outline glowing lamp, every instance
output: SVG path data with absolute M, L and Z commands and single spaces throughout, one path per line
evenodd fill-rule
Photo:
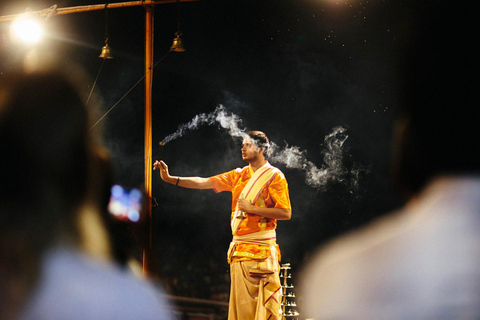
M 12 38 L 16 39 L 26 44 L 31 45 L 38 43 L 41 39 L 43 34 L 43 29 L 41 24 L 37 21 L 31 17 L 24 16 L 14 20 L 11 26 L 11 32 Z

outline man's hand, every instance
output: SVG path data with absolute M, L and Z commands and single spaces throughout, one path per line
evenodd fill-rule
M 157 159 L 153 165 L 153 170 L 159 169 L 160 171 L 160 176 L 163 181 L 170 182 L 171 178 L 171 177 L 168 170 L 168 166 L 162 161 L 158 161 Z
M 238 207 L 240 211 L 247 212 L 251 213 L 253 209 L 254 206 L 247 200 L 244 198 L 239 198 L 238 201 Z
M 153 170 L 160 169 L 160 176 L 162 180 L 168 183 L 175 185 L 179 187 L 194 189 L 213 189 L 213 184 L 209 178 L 193 177 L 186 177 L 170 176 L 168 167 L 165 162 L 161 161 L 156 161 L 153 165 Z
M 238 198 L 238 209 L 243 212 L 247 213 L 254 214 L 267 218 L 281 220 L 290 220 L 291 216 L 291 209 L 278 208 L 272 207 L 273 208 L 260 207 L 252 205 L 249 201 L 244 198 Z

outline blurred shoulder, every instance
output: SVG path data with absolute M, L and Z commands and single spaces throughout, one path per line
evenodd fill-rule
M 138 278 L 132 274 L 114 265 L 95 260 L 79 252 L 68 250 L 62 249 L 49 252 L 45 258 L 40 284 L 35 293 L 22 319 L 126 319 L 138 317 L 144 319 L 172 319 L 168 301 L 166 299 L 162 289 L 147 280 Z

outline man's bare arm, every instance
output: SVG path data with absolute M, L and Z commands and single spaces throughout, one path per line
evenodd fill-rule
M 187 177 L 171 176 L 169 173 L 168 166 L 162 161 L 155 161 L 154 165 L 153 170 L 160 169 L 160 176 L 162 180 L 168 183 L 176 185 L 181 187 L 195 189 L 213 189 L 213 184 L 209 178 L 195 177 Z
M 242 211 L 254 214 L 268 218 L 272 219 L 283 220 L 291 220 L 291 209 L 279 208 L 274 208 L 258 207 L 250 204 L 246 199 L 242 198 L 238 200 L 238 208 Z

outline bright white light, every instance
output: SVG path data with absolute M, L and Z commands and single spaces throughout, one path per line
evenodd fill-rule
M 41 24 L 37 21 L 31 18 L 26 17 L 22 17 L 13 21 L 11 28 L 11 33 L 13 38 L 21 41 L 27 44 L 34 44 L 39 42 L 42 36 L 43 32 Z

